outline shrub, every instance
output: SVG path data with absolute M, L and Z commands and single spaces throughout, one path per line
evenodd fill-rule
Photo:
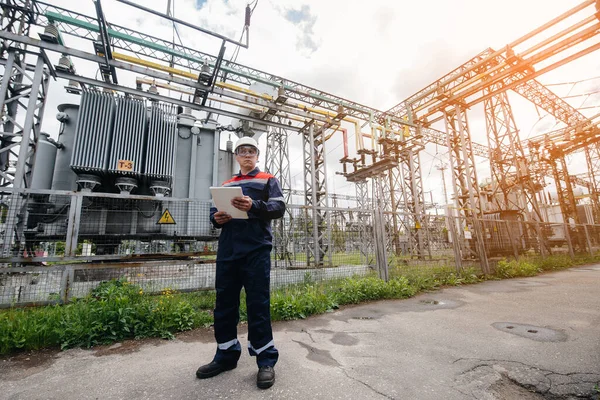
M 78 346 L 89 347 L 100 344 L 106 344 L 130 338 L 153 337 L 172 338 L 174 333 L 206 325 L 212 322 L 212 317 L 202 308 L 206 302 L 203 295 L 188 296 L 180 297 L 171 290 L 165 288 L 159 296 L 146 296 L 141 288 L 123 279 L 102 283 L 85 298 L 75 300 L 69 304 L 62 306 L 50 306 L 31 309 L 17 309 L 0 312 L 0 354 L 5 354 L 17 350 L 31 350 L 59 346 L 63 349 Z M 200 299 L 193 305 L 193 298 Z
M 574 260 L 570 256 L 566 255 L 554 255 L 554 256 L 542 258 L 543 257 L 537 257 L 532 259 L 531 262 L 535 263 L 541 270 L 546 271 L 550 271 L 563 269 L 568 268 L 574 265 Z
M 533 276 L 537 274 L 543 270 L 536 265 L 530 262 L 523 260 L 512 260 L 510 261 L 502 260 L 498 262 L 495 271 L 496 275 L 502 278 L 509 278 L 520 277 Z
M 271 296 L 271 315 L 273 320 L 283 320 L 302 319 L 311 315 L 323 313 L 338 308 L 338 305 L 333 298 L 325 293 L 320 287 L 311 285 L 303 285 L 303 287 L 297 288 L 289 288 L 285 290 L 274 291 Z

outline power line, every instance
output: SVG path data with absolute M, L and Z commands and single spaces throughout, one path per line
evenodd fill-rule
M 231 60 L 231 61 L 235 63 L 239 54 L 240 50 L 240 46 L 237 46 L 232 55 Z M 258 0 L 254 0 L 253 2 L 248 4 L 248 8 L 251 7 L 250 16 L 251 17 L 258 4 Z M 237 41 L 241 43 L 243 37 L 246 30 L 245 29 L 246 25 L 244 25 L 239 41 Z
M 549 83 L 543 85 L 547 87 L 556 86 L 575 85 L 581 83 L 598 79 L 600 79 L 600 76 L 596 76 L 598 77 L 589 78 L 577 81 L 568 82 L 554 83 Z

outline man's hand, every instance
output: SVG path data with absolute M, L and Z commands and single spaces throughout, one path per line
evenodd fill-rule
M 230 221 L 233 218 L 228 213 L 221 211 L 217 211 L 213 216 L 217 224 L 222 225 Z
M 252 206 L 252 199 L 248 196 L 244 196 L 240 197 L 236 197 L 232 199 L 231 204 L 238 209 L 244 211 L 249 211 Z

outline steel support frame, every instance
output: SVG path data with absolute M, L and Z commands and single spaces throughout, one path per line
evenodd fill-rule
M 267 171 L 276 177 L 280 183 L 286 204 L 291 204 L 291 179 L 289 153 L 288 138 L 288 132 L 284 129 L 280 127 L 273 127 L 267 133 L 267 143 L 265 159 Z M 290 244 L 289 229 L 290 222 L 293 217 L 289 209 L 287 208 L 284 217 L 273 221 L 275 267 L 287 267 L 292 265 L 291 254 L 288 249 Z
M 35 22 L 34 6 L 31 0 L 3 0 L 0 5 L 1 9 L 0 16 L 0 30 L 17 34 L 28 36 L 30 31 L 31 24 Z M 0 46 L 0 58 L 6 58 L 9 47 L 18 47 L 25 51 L 26 47 L 17 45 L 8 40 L 3 40 Z
M 357 199 L 357 204 L 359 211 L 357 217 L 357 221 L 359 232 L 359 248 L 361 258 L 361 262 L 371 267 L 376 266 L 374 239 L 375 231 L 373 210 L 375 205 L 370 201 L 369 190 L 369 185 L 367 179 L 355 182 L 356 195 Z
M 471 138 L 466 111 L 461 104 L 455 104 L 452 108 L 445 111 L 444 116 L 448 137 L 448 145 L 451 168 L 455 207 L 458 213 L 459 224 L 458 235 L 452 240 L 457 240 L 459 246 L 455 247 L 460 254 L 455 251 L 455 259 L 479 258 L 483 273 L 490 274 L 490 270 L 485 248 L 482 221 L 482 207 L 473 151 L 471 145 Z
M 489 155 L 492 179 L 497 185 L 492 194 L 495 199 L 500 190 L 502 194 L 502 202 L 498 204 L 499 209 L 520 209 L 523 213 L 526 221 L 531 219 L 528 211 L 531 207 L 533 218 L 538 221 L 542 221 L 542 214 L 535 194 L 543 187 L 535 180 L 536 176 L 531 171 L 519 137 L 519 133 L 506 91 L 491 97 L 484 102 L 490 157 Z M 514 187 L 520 188 L 521 191 L 510 190 Z M 506 178 L 512 178 L 513 182 L 507 182 Z M 516 199 L 511 199 L 510 193 L 514 195 Z M 523 210 L 523 205 L 527 206 Z
M 45 60 L 41 55 L 37 56 L 37 61 L 33 76 L 29 75 L 25 69 L 24 55 L 20 49 L 11 49 L 0 86 L 0 109 L 6 108 L 13 111 L 12 115 L 7 115 L 8 130 L 1 133 L 3 146 L 0 151 L 6 154 L 7 163 L 10 164 L 11 155 L 16 158 L 16 167 L 11 181 L 10 176 L 12 175 L 8 170 L 2 171 L 2 186 L 12 185 L 14 189 L 28 188 L 40 133 L 48 89 L 49 79 L 48 73 L 44 70 Z M 16 240 L 24 239 L 22 233 L 22 223 L 16 223 L 16 232 L 11 229 L 5 230 L 2 251 L 4 257 L 9 256 L 16 233 Z M 17 217 L 22 215 L 27 211 L 22 209 L 18 201 L 11 201 L 8 208 L 7 221 L 25 220 Z M 22 126 L 17 123 L 17 110 L 19 106 L 24 108 L 25 114 Z M 28 79 L 32 83 L 23 83 Z M 18 153 L 13 150 L 18 147 Z M 13 129 L 17 127 L 17 132 Z
M 331 229 L 330 212 L 328 208 L 327 181 L 325 150 L 325 130 L 323 126 L 317 126 L 312 121 L 302 132 L 304 167 L 305 205 L 310 218 L 306 225 L 309 231 L 307 237 L 312 238 L 312 243 L 307 243 L 307 266 L 316 268 L 332 266 L 331 241 Z
M 565 235 L 567 239 L 571 256 L 573 257 L 573 247 L 580 249 L 585 249 L 583 241 L 583 233 L 578 229 L 581 222 L 577 210 L 576 202 L 571 181 L 568 172 L 566 160 L 564 154 L 551 154 L 550 161 L 557 191 L 557 195 L 562 213 L 564 217 Z
M 490 166 L 492 181 L 492 201 L 496 201 L 498 210 L 519 210 L 526 221 L 544 221 L 537 199 L 537 192 L 544 187 L 536 179 L 536 174 L 532 174 L 520 140 L 519 133 L 508 97 L 507 92 L 502 92 L 497 95 L 488 98 L 484 103 L 488 141 Z M 528 229 L 523 232 L 527 238 L 532 237 L 543 247 L 549 249 L 543 238 L 538 236 L 537 230 Z M 513 180 L 507 182 L 507 178 Z
M 400 214 L 398 204 L 404 197 L 402 182 L 402 170 L 399 168 L 392 168 L 380 177 L 377 178 L 378 186 L 378 195 L 382 197 L 381 208 L 383 212 L 383 218 L 387 241 L 386 242 L 386 251 L 397 256 L 402 255 L 402 247 L 400 241 L 400 234 L 408 229 L 405 217 L 405 213 Z M 388 261 L 393 262 L 394 258 L 389 256 Z
M 374 208 L 373 229 L 375 244 L 376 261 L 379 277 L 387 281 L 389 274 L 389 265 L 395 258 L 390 250 L 390 235 L 395 233 L 389 227 L 390 221 L 389 216 L 390 212 L 385 212 L 385 204 L 386 196 L 384 191 L 389 190 L 387 174 L 383 174 L 373 181 L 373 198 L 376 203 Z
M 551 155 L 552 159 L 550 161 L 552 168 L 553 175 L 556 183 L 557 195 L 563 216 L 565 216 L 565 223 L 570 224 L 580 224 L 579 217 L 576 208 L 576 202 L 571 181 L 569 177 L 565 156 L 561 154 Z
M 342 106 L 348 116 L 356 117 L 366 121 L 370 119 L 372 115 L 379 115 L 381 111 L 362 105 L 269 73 L 228 61 L 224 61 L 220 68 L 221 72 L 221 79 L 248 85 L 256 82 L 260 82 L 276 88 L 283 88 L 286 97 L 300 101 L 335 112 Z M 121 49 L 183 68 L 199 71 L 205 62 L 213 67 L 217 65 L 218 58 L 212 55 L 123 27 L 114 24 L 110 24 L 108 31 L 113 49 Z M 39 11 L 37 15 L 40 24 L 46 24 L 51 19 L 63 33 L 85 39 L 94 41 L 99 32 L 96 18 L 45 3 L 37 1 Z M 403 124 L 403 120 L 397 120 L 396 123 Z
M 377 207 L 381 210 L 381 220 L 383 223 L 384 235 L 386 239 L 385 246 L 385 251 L 389 254 L 402 255 L 402 249 L 400 241 L 400 233 L 408 230 L 408 222 L 405 220 L 406 216 L 405 212 L 400 213 L 401 203 L 405 197 L 401 167 L 387 169 L 387 171 L 378 176 L 374 177 L 373 182 L 374 199 L 378 199 Z M 385 158 L 398 157 L 398 155 L 390 144 L 398 140 L 390 128 L 391 122 L 389 117 L 384 120 L 385 128 L 380 139 L 380 155 Z M 396 257 L 387 257 L 387 262 L 394 262 Z
M 424 194 L 422 174 L 420 152 L 411 148 L 400 151 L 400 163 L 399 167 L 402 171 L 401 175 L 403 179 L 402 189 L 403 197 L 402 201 L 398 201 L 397 204 L 404 205 L 406 213 L 406 221 L 405 226 L 409 238 L 410 254 L 411 258 L 425 259 L 426 255 L 431 258 L 430 246 L 427 236 L 428 223 L 426 218 Z
M 588 170 L 588 177 L 590 184 L 588 188 L 591 198 L 593 208 L 594 224 L 600 224 L 600 144 L 597 143 L 585 149 L 585 153 Z

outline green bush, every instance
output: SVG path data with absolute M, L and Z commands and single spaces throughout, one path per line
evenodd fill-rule
M 570 256 L 566 255 L 555 255 L 553 256 L 544 258 L 540 257 L 532 258 L 531 262 L 537 265 L 541 270 L 546 271 L 551 271 L 563 269 L 568 268 L 576 264 Z
M 89 347 L 100 344 L 106 344 L 132 338 L 153 337 L 172 338 L 174 333 L 183 331 L 206 325 L 212 322 L 212 317 L 202 307 L 205 302 L 202 298 L 196 305 L 187 300 L 192 296 L 181 297 L 169 289 L 165 289 L 159 296 L 145 295 L 140 287 L 125 280 L 115 280 L 108 282 L 103 282 L 87 296 L 63 306 L 50 306 L 31 309 L 11 309 L 0 312 L 0 354 L 5 354 L 17 350 L 33 350 L 42 348 L 59 346 L 63 349 L 80 346 Z M 196 298 L 206 297 L 196 294 Z
M 332 296 L 327 293 L 327 288 L 332 283 L 324 284 L 318 284 L 312 283 L 312 279 L 307 279 L 308 274 L 305 276 L 304 283 L 300 285 L 293 285 L 282 289 L 276 290 L 271 293 L 271 315 L 273 320 L 285 320 L 302 319 L 312 315 L 324 313 L 338 308 L 338 304 Z
M 498 262 L 495 271 L 496 275 L 501 278 L 505 278 L 524 277 L 537 275 L 540 272 L 542 272 L 542 268 L 533 263 L 523 260 L 512 260 L 510 261 L 502 260 Z

